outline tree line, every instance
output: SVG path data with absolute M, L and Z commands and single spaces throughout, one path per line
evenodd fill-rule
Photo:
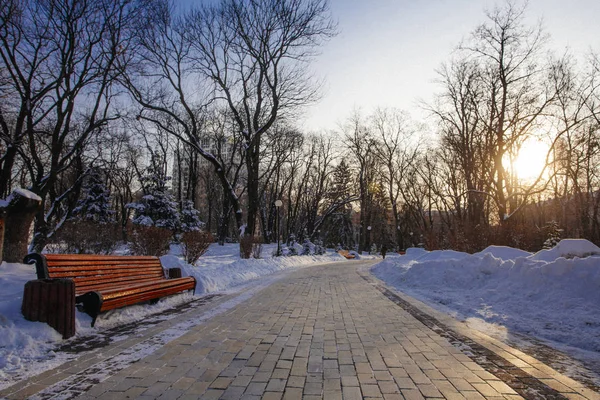
M 310 65 L 324 43 L 338 33 L 326 0 L 225 0 L 181 10 L 168 0 L 5 0 L 0 6 L 0 195 L 6 198 L 15 187 L 27 187 L 43 199 L 35 219 L 30 250 L 39 251 L 69 236 L 65 232 L 101 225 L 116 228 L 118 239 L 131 240 L 132 225 L 154 226 L 177 233 L 200 229 L 212 232 L 220 243 L 247 235 L 260 237 L 262 241 L 321 240 L 328 245 L 369 250 L 375 245 L 399 249 L 417 245 L 475 251 L 494 243 L 534 249 L 541 247 L 546 239 L 558 236 L 584 237 L 600 244 L 598 137 L 600 122 L 599 58 L 592 51 L 580 65 L 569 52 L 559 57 L 548 49 L 549 38 L 541 26 L 527 26 L 524 6 L 509 2 L 487 12 L 485 22 L 473 30 L 438 71 L 439 90 L 432 102 L 421 105 L 429 113 L 428 125 L 413 120 L 405 111 L 380 108 L 366 114 L 354 110 L 335 132 L 307 133 L 297 123 L 302 108 L 319 100 L 321 83 L 311 75 Z M 544 171 L 533 181 L 522 180 L 513 164 L 523 144 L 535 137 L 549 142 Z

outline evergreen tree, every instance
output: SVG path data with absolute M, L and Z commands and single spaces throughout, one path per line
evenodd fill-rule
M 140 179 L 144 195 L 139 201 L 128 204 L 128 208 L 135 210 L 133 221 L 134 224 L 164 228 L 173 231 L 179 231 L 181 227 L 181 219 L 177 204 L 167 187 L 167 183 L 170 179 L 165 173 L 157 157 L 153 156 L 152 161 L 146 170 L 144 175 Z
M 345 204 L 334 213 L 323 226 L 323 231 L 326 232 L 326 243 L 332 244 L 339 244 L 341 248 L 350 249 L 354 243 L 352 221 L 352 206 L 349 204 Z M 352 170 L 346 162 L 343 160 L 334 168 L 331 187 L 328 196 L 328 201 L 332 204 L 343 200 L 349 198 L 353 192 L 353 179 Z
M 561 238 L 562 229 L 559 228 L 559 224 L 555 221 L 549 221 L 544 228 L 546 235 L 546 239 L 543 245 L 543 249 L 550 249 L 556 246 L 560 242 Z
M 181 232 L 199 231 L 203 228 L 205 224 L 200 219 L 200 215 L 199 211 L 195 209 L 192 201 L 188 200 L 184 200 L 182 204 L 181 213 Z
M 102 223 L 115 223 L 115 211 L 111 209 L 110 193 L 103 180 L 100 172 L 96 167 L 90 172 L 83 185 L 83 192 L 81 197 L 73 211 L 73 215 L 72 220 L 87 221 Z

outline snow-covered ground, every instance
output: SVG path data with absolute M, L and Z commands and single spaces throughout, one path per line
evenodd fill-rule
M 407 255 L 388 258 L 372 268 L 372 273 L 390 285 L 466 322 L 471 326 L 497 336 L 509 336 L 513 331 L 542 339 L 547 343 L 577 358 L 600 366 L 600 248 L 585 240 L 562 240 L 555 248 L 533 254 L 512 248 L 492 246 L 479 253 L 470 254 L 453 251 L 426 251 L 422 249 L 408 249 Z
M 27 281 L 36 279 L 34 266 L 19 264 L 11 264 L 3 262 L 0 266 L 0 355 L 0 389 L 14 383 L 15 377 L 22 379 L 62 364 L 72 356 L 56 353 L 53 349 L 81 336 L 93 335 L 97 332 L 119 325 L 139 320 L 190 300 L 192 294 L 186 293 L 169 297 L 154 305 L 143 304 L 110 311 L 101 315 L 97 321 L 95 328 L 90 328 L 91 318 L 82 312 L 76 312 L 76 325 L 77 333 L 74 338 L 64 341 L 59 333 L 44 323 L 26 321 L 20 311 L 24 286 Z M 242 260 L 239 256 L 239 244 L 229 244 L 220 247 L 214 243 L 193 267 L 181 260 L 179 247 L 173 246 L 170 255 L 160 257 L 164 267 L 181 267 L 184 276 L 194 276 L 197 280 L 196 296 L 217 292 L 234 292 L 248 282 L 288 269 L 320 263 L 346 261 L 343 257 L 330 250 L 325 255 L 313 256 L 271 257 L 277 245 L 263 245 L 262 258 Z M 298 246 L 299 253 L 302 247 Z

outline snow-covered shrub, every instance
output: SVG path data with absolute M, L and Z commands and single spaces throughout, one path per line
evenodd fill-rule
M 131 247 L 133 254 L 138 255 L 160 256 L 165 254 L 169 251 L 169 247 L 172 237 L 172 233 L 170 230 L 153 226 L 138 225 L 133 228 L 132 234 L 130 236 L 132 240 Z
M 192 264 L 207 251 L 210 245 L 214 241 L 210 232 L 200 231 L 196 230 L 185 232 L 181 235 L 181 248 L 184 256 L 187 263 Z
M 311 255 L 311 243 L 308 238 L 304 240 L 301 255 Z
M 293 233 L 291 234 L 290 234 L 288 238 L 287 245 L 289 247 L 293 247 L 295 245 L 296 241 L 296 237 Z
M 297 256 L 298 254 L 298 252 L 295 246 L 292 245 L 287 248 L 287 256 Z
M 314 253 L 316 255 L 323 255 L 326 253 L 326 249 L 323 245 L 323 241 L 319 240 L 315 242 Z

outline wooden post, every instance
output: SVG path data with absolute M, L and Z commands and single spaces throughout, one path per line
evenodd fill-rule
M 27 282 L 25 285 L 22 306 L 22 313 L 27 320 L 34 321 L 45 322 L 59 332 L 66 339 L 75 335 L 75 285 L 72 279 L 40 279 Z
M 1 254 L 3 261 L 20 263 L 28 252 L 30 228 L 36 213 L 39 209 L 41 205 L 41 198 L 28 190 L 22 189 L 17 189 L 4 201 L 6 203 L 1 211 L 5 211 L 5 216 L 4 223 L 6 228 L 6 232 L 3 239 L 3 253 Z

